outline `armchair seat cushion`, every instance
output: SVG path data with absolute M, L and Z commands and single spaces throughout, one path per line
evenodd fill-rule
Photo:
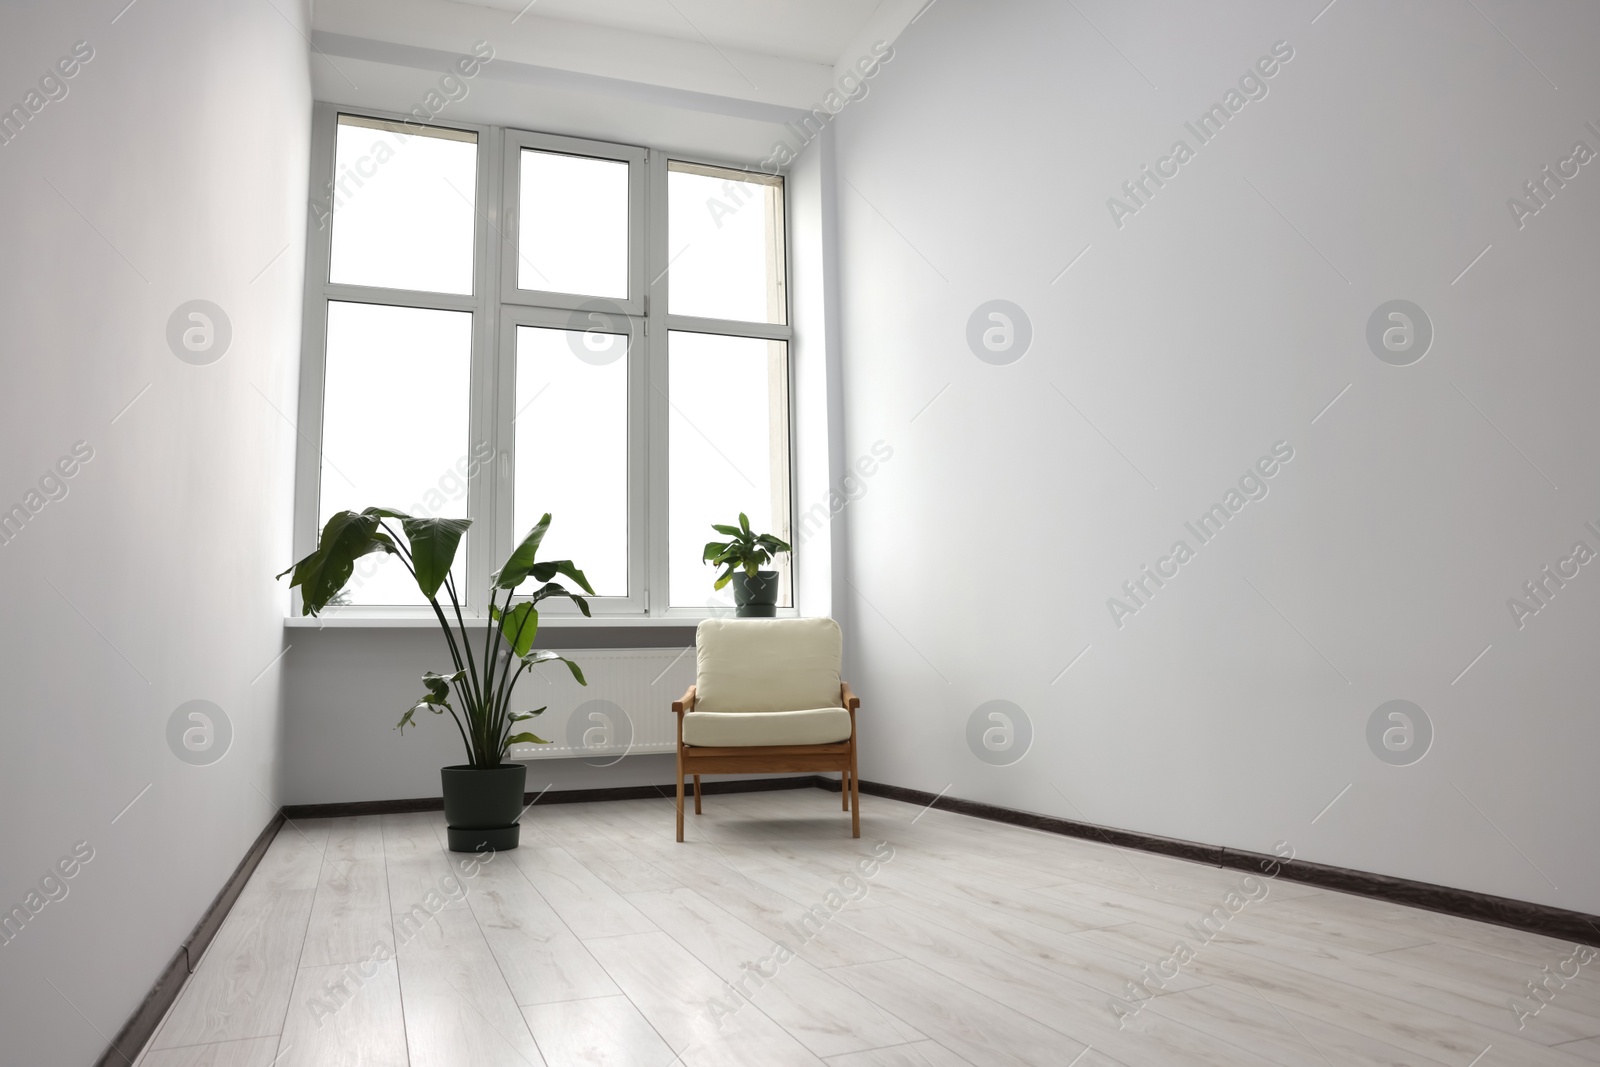
M 686 745 L 705 747 L 744 747 L 830 744 L 849 740 L 851 733 L 851 716 L 843 707 L 826 707 L 812 710 L 743 712 L 710 712 L 692 711 L 683 716 L 683 740 Z

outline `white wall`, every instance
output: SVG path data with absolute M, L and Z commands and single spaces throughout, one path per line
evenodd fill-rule
M 849 550 L 835 594 L 852 615 L 849 671 L 863 697 L 864 777 L 1088 821 L 1265 852 L 1282 839 L 1307 859 L 1600 912 L 1599 799 L 1593 787 L 1600 567 L 1587 567 L 1519 630 L 1506 601 L 1580 539 L 1600 550 L 1594 399 L 1600 381 L 1591 312 L 1600 271 L 1600 162 L 1585 166 L 1520 230 L 1506 201 L 1581 139 L 1600 152 L 1599 8 L 1580 4 L 1438 4 L 1308 0 L 1197 5 L 942 1 L 906 31 L 868 99 L 837 120 L 847 456 L 887 439 L 896 452 L 846 514 Z M 1106 602 L 1189 533 L 1184 529 L 1280 440 L 1295 458 L 1120 629 Z M 1106 200 L 1169 150 L 1279 40 L 1294 57 L 1134 215 L 1115 225 Z M 1380 362 L 1364 337 L 1369 315 L 1392 297 L 1419 303 L 1437 331 L 1430 352 L 1410 367 Z M 1365 738 L 1370 715 L 1396 697 L 1419 704 L 1436 732 L 1428 755 L 1405 767 L 1380 762 Z M 993 298 L 1020 304 L 1033 326 L 1032 348 L 1009 366 L 980 361 L 965 340 L 969 315 Z M 1014 701 L 1032 723 L 1032 750 L 1008 767 L 981 762 L 967 743 L 968 717 L 989 700 Z
M 418 698 L 421 673 L 450 664 L 448 649 L 437 629 L 329 628 L 323 630 L 296 628 L 287 632 L 293 647 L 285 661 L 284 803 L 297 805 L 440 797 L 440 767 L 461 764 L 466 758 L 459 735 L 446 719 L 419 713 L 417 727 L 400 734 L 394 728 L 401 714 Z M 545 758 L 528 762 L 528 792 L 671 784 L 675 765 L 673 756 L 640 753 L 609 763 L 601 759 Z M 653 690 L 659 699 L 648 712 L 661 716 L 692 679 L 693 653 L 663 672 Z M 617 683 L 627 667 L 596 661 L 584 649 L 562 646 L 560 650 L 581 665 L 595 693 Z M 570 707 L 552 706 L 551 715 L 529 724 L 534 732 L 559 743 L 566 739 L 556 722 L 565 723 Z M 544 695 L 540 678 L 530 672 L 516 690 L 523 707 L 558 703 Z M 661 648 L 683 647 L 693 640 L 680 629 L 662 630 L 663 640 L 647 642 Z M 604 634 L 586 636 L 603 644 Z
M 279 656 L 286 595 L 272 575 L 288 557 L 294 432 L 281 413 L 295 411 L 310 107 L 304 3 L 185 3 L 9 4 L 0 21 L 0 103 L 11 106 L 80 40 L 94 55 L 0 152 L 0 398 L 0 509 L 23 503 L 51 466 L 81 440 L 94 454 L 0 551 L 0 674 L 6 678 L 6 733 L 0 759 L 0 906 L 20 905 L 57 860 L 85 841 L 94 856 L 0 953 L 0 1023 L 6 1063 L 91 1063 L 130 1014 L 275 810 L 279 767 Z M 196 698 L 218 704 L 233 727 L 231 749 L 211 766 L 183 763 L 167 745 L 168 719 L 179 705 Z M 181 361 L 167 345 L 168 316 L 195 298 L 219 304 L 231 323 L 232 341 L 220 359 L 205 366 Z

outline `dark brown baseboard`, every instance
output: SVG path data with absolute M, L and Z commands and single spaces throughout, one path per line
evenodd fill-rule
M 1590 945 L 1600 942 L 1600 916 L 1430 883 L 1299 860 L 1280 862 L 1279 878 L 1358 895 Z M 1278 858 L 1225 847 L 1221 867 L 1261 872 Z
M 1274 877 L 1558 938 L 1594 944 L 1600 937 L 1600 916 L 1418 881 L 1258 853 L 1096 825 L 863 780 L 859 784 L 860 792 L 1004 823 L 1183 859 L 1208 865 L 1258 873 L 1269 871 L 1278 864 Z M 818 785 L 837 792 L 838 780 L 818 778 Z
M 384 801 L 371 801 L 287 806 L 282 810 L 289 819 L 304 819 L 436 811 L 444 809 L 441 796 Z M 525 793 L 525 803 L 543 805 L 641 799 L 655 799 L 674 796 L 674 786 L 670 784 L 656 785 L 546 791 L 542 794 Z M 702 781 L 702 794 L 707 795 L 812 788 L 821 784 L 817 776 L 803 776 L 715 781 Z M 829 779 L 832 784 L 826 788 L 836 788 L 838 781 Z
M 286 819 L 281 811 L 274 814 L 206 910 L 195 927 L 163 969 L 144 999 L 96 1062 L 95 1067 L 129 1067 L 150 1040 L 232 907 Z

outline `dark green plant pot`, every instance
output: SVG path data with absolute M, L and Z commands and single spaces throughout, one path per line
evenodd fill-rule
M 479 768 L 468 766 L 449 766 L 441 769 L 444 805 L 450 850 L 458 852 L 504 851 L 518 847 L 527 766 L 519 763 L 508 763 L 495 768 Z
M 775 617 L 779 590 L 779 571 L 761 570 L 752 578 L 743 571 L 737 571 L 731 576 L 736 608 L 735 617 L 753 617 L 762 618 Z

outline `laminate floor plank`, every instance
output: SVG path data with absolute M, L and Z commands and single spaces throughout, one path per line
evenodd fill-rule
M 1567 1043 L 1557 1046 L 1559 1050 L 1567 1053 L 1585 1063 L 1600 1063 L 1600 1037 Z
M 729 985 L 744 986 L 752 1002 L 820 1058 L 919 1039 L 924 1036 L 879 1011 L 876 1007 L 823 970 L 793 954 L 798 938 L 769 939 L 688 888 L 668 893 L 642 893 L 629 898 L 642 912 Z
M 374 965 L 364 974 L 349 964 L 304 968 L 298 972 L 280 1044 L 277 1067 L 408 1067 L 405 1027 L 396 964 L 392 959 Z
M 884 903 L 931 924 L 954 930 L 985 945 L 1108 992 L 1119 991 L 1126 982 L 1140 978 L 1140 966 L 1149 959 L 1100 947 L 1089 948 L 1082 940 L 1034 921 L 1030 914 L 1022 910 L 981 910 L 970 908 L 930 887 L 914 892 L 885 889 Z M 1166 984 L 1169 992 L 1202 986 L 1199 980 L 1181 974 Z
M 1136 1030 L 1145 1012 L 1186 1024 L 1190 1027 L 1245 1046 L 1252 1051 L 1286 1067 L 1325 1067 L 1329 1062 L 1356 1067 L 1461 1067 L 1454 1060 L 1423 1057 L 1372 1037 L 1272 1004 L 1253 992 L 1217 986 L 1209 986 L 1155 999 L 1128 1026 Z
M 1328 977 L 1222 943 L 1212 943 L 1202 951 L 1195 963 L 1195 974 L 1211 984 L 1220 984 L 1262 996 L 1282 1010 L 1291 1010 L 1377 1038 L 1417 1056 L 1449 1062 L 1468 1062 L 1492 1044 L 1518 1064 L 1555 1064 L 1571 1060 L 1532 1041 L 1511 1036 L 1481 1020 L 1469 1019 L 1413 1004 L 1354 975 Z
M 549 1067 L 671 1067 L 679 1058 L 624 995 L 532 1005 L 524 1008 L 524 1014 Z
M 648 932 L 655 927 L 619 894 L 562 848 L 546 846 L 524 847 L 509 853 L 510 860 L 520 868 L 528 880 L 573 933 L 581 939 Z
M 1453 939 L 1381 953 L 1376 958 L 1387 966 L 1396 963 L 1434 975 L 1459 978 L 1500 994 L 1497 1000 L 1518 996 L 1529 997 L 1527 982 L 1544 979 L 1546 966 L 1559 977 L 1576 947 L 1572 943 L 1558 942 L 1547 954 L 1524 962 L 1507 958 L 1491 949 L 1474 947 Z M 1548 987 L 1551 998 L 1550 1006 L 1540 1013 L 1540 1019 L 1553 1010 L 1570 1011 L 1587 1017 L 1592 1025 L 1600 1027 L 1600 956 L 1589 963 L 1578 966 L 1578 973 L 1559 986 L 1553 980 Z M 1577 1036 L 1589 1037 L 1600 1036 L 1600 1028 L 1591 1033 Z
M 834 925 L 806 920 L 812 913 L 783 894 L 741 872 L 725 854 L 682 847 L 666 861 L 701 896 L 748 925 L 775 940 L 791 939 L 791 945 L 802 958 L 822 968 L 898 958 L 899 953 Z
M 279 1044 L 279 1037 L 274 1036 L 161 1050 L 151 1050 L 137 1061 L 136 1067 L 272 1067 Z
M 381 856 L 377 858 L 325 862 L 320 873 L 300 966 L 306 967 L 353 963 L 374 957 L 381 949 L 393 955 L 394 947 L 391 926 L 391 906 L 386 865 Z
M 969 1062 L 936 1042 L 930 1040 L 910 1043 L 827 1058 L 826 1063 L 831 1067 L 971 1067 Z
M 1402 1001 L 1449 1014 L 1522 1038 L 1549 1045 L 1600 1035 L 1600 1014 L 1595 1013 L 1600 982 L 1570 982 L 1536 1013 L 1540 1026 L 1534 1027 L 1507 1006 L 1511 997 L 1522 993 L 1529 1010 L 1537 1006 L 1523 983 L 1538 974 L 1527 967 L 1450 944 L 1433 944 L 1378 954 L 1363 954 L 1276 932 L 1262 932 L 1242 926 L 1234 931 L 1243 941 L 1235 946 L 1244 953 L 1280 960 L 1301 970 L 1387 992 Z M 1497 971 L 1474 974 L 1474 965 L 1486 959 L 1498 961 Z M 1448 967 L 1427 968 L 1414 964 L 1421 959 L 1450 961 Z
M 876 1005 L 968 1061 L 986 1067 L 1063 1067 L 1090 1046 L 1065 1037 L 1001 1002 L 982 995 L 909 959 L 841 967 L 832 972 Z M 1110 1061 L 1090 1055 L 1078 1061 L 1077 1067 L 1101 1067 Z
M 154 1049 L 238 1041 L 280 1034 L 310 916 L 327 833 L 326 827 L 283 827 L 273 841 L 154 1038 Z
M 590 952 L 516 866 L 503 854 L 484 866 L 467 901 L 489 947 L 502 970 L 516 1003 L 522 1006 L 619 994 L 619 990 Z
M 1514 962 L 1533 965 L 1535 970 L 1553 959 L 1565 958 L 1572 949 L 1572 943 L 1542 935 L 1342 892 L 1320 891 L 1315 903 L 1331 917 L 1347 917 L 1368 926 L 1399 928 L 1431 943 L 1440 942 L 1467 946 L 1478 952 L 1492 953 Z
M 637 1009 L 687 1065 L 742 1067 L 757 1063 L 779 1067 L 815 1067 L 822 1062 L 756 1006 L 742 1000 L 725 987 L 725 982 L 664 932 L 595 938 L 585 943 Z
M 384 859 L 383 816 L 377 815 L 332 818 L 325 821 L 328 833 L 325 851 L 325 861 L 333 863 L 339 863 L 363 860 L 379 860 Z
M 431 914 L 443 907 L 464 909 L 477 871 L 503 857 L 466 855 L 447 851 L 442 834 L 444 827 L 442 813 L 407 813 L 381 816 L 383 850 L 391 912 L 401 914 L 412 912 Z
M 1242 1048 L 1182 1026 L 1147 1020 L 1137 1035 L 1125 1031 L 1109 1009 L 1107 993 L 1074 978 L 1066 977 L 988 946 L 936 923 L 917 920 L 891 908 L 842 916 L 840 921 L 905 951 L 908 958 L 994 1002 L 1002 1003 L 1061 1036 L 1061 1040 L 1095 1048 L 1126 1063 L 1179 1062 L 1235 1067 L 1248 1064 L 1262 1067 L 1271 1062 Z
M 446 908 L 398 949 L 400 992 L 411 1067 L 544 1067 L 544 1061 L 508 984 L 471 911 Z

